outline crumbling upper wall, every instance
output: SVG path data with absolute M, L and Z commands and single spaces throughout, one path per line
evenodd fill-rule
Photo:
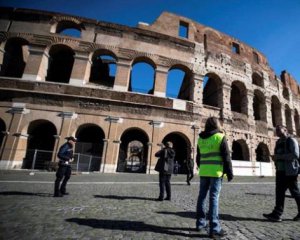
M 298 95 L 300 94 L 300 92 L 299 85 L 298 85 L 296 80 L 289 74 L 291 73 L 288 73 L 285 69 L 283 72 L 282 70 L 281 76 L 281 80 L 285 86 L 289 86 L 289 87 L 291 90 L 293 94 Z

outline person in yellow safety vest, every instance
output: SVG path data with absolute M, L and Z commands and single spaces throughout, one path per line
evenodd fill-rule
M 213 238 L 225 236 L 227 234 L 221 227 L 219 220 L 219 215 L 218 211 L 219 207 L 219 198 L 223 177 L 226 173 L 228 181 L 233 180 L 233 174 L 230 153 L 225 135 L 220 130 L 220 124 L 217 118 L 213 117 L 209 117 L 206 122 L 204 131 L 199 134 L 196 161 L 200 178 L 200 189 L 197 203 L 196 218 L 196 230 L 200 232 L 206 231 L 208 228 L 206 217 L 206 206 L 205 206 L 207 194 L 209 190 L 209 210 L 208 214 L 209 226 L 209 236 Z

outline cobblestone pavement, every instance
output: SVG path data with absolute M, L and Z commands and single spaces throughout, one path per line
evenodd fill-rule
M 104 174 L 96 173 L 72 175 L 68 188 L 70 194 L 61 198 L 53 198 L 53 183 L 55 179 L 55 173 L 42 172 L 16 171 L 0 171 L 0 239 L 140 239 L 208 239 L 207 234 L 200 234 L 195 231 L 195 210 L 199 187 L 199 179 L 196 175 L 191 186 L 186 185 L 184 175 L 172 176 L 172 201 L 157 202 L 153 200 L 158 197 L 158 175 L 128 174 Z M 268 213 L 272 210 L 274 202 L 274 178 L 242 177 L 236 177 L 232 183 L 224 182 L 220 199 L 220 217 L 223 228 L 230 234 L 225 239 L 300 239 L 300 222 L 291 221 L 297 212 L 295 201 L 287 195 L 283 222 L 279 223 L 269 222 L 262 218 L 262 213 Z

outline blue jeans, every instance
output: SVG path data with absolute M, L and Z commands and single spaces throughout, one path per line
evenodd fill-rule
M 209 209 L 208 216 L 210 231 L 210 233 L 218 233 L 221 231 L 221 227 L 219 221 L 219 212 L 218 214 L 219 206 L 219 197 L 221 189 L 222 183 L 222 178 L 210 177 L 200 177 L 200 187 L 198 200 L 197 205 L 197 210 L 196 214 L 197 218 L 196 223 L 196 227 L 200 229 L 205 228 L 207 227 L 206 214 L 206 197 L 209 190 Z

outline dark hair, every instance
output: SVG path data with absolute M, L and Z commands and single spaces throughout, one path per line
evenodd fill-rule
M 206 121 L 205 127 L 205 131 L 208 132 L 215 130 L 220 130 L 220 125 L 219 120 L 215 117 L 209 117 Z

